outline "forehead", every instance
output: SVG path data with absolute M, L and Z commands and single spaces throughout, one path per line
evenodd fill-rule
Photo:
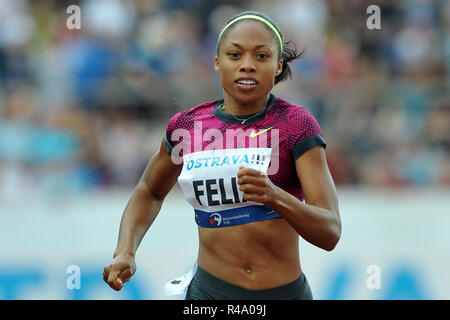
M 262 22 L 255 20 L 241 20 L 231 25 L 224 36 L 223 41 L 229 43 L 237 42 L 243 44 L 264 43 L 269 45 L 273 45 L 274 36 L 273 32 Z

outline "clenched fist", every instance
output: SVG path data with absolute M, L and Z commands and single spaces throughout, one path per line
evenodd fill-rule
M 104 281 L 108 283 L 111 288 L 117 291 L 121 290 L 125 283 L 129 281 L 134 274 L 136 270 L 135 260 L 134 256 L 128 255 L 119 255 L 115 257 L 112 263 L 104 267 L 103 277 Z

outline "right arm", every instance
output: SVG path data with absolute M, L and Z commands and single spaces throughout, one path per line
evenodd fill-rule
M 136 269 L 134 259 L 136 251 L 144 236 L 156 218 L 160 210 L 166 196 L 175 184 L 180 173 L 183 165 L 175 165 L 172 161 L 171 157 L 168 153 L 164 140 L 161 143 L 160 150 L 151 159 L 133 192 L 122 216 L 120 226 L 118 242 L 113 257 L 113 262 L 104 268 L 103 276 L 105 281 L 115 290 L 119 290 L 123 287 L 124 283 L 130 280 Z

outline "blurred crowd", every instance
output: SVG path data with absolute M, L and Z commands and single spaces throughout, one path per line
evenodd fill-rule
M 381 29 L 369 30 L 366 25 L 368 1 L 357 0 L 256 0 L 252 1 L 198 0 L 86 0 L 82 1 L 42 0 L 0 0 L 0 198 L 26 191 L 60 192 L 134 186 L 151 157 L 158 149 L 169 119 L 175 113 L 207 101 L 222 98 L 221 84 L 213 66 L 217 34 L 228 18 L 242 10 L 256 10 L 267 14 L 280 26 L 286 39 L 305 51 L 304 57 L 292 64 L 293 78 L 274 87 L 274 94 L 309 109 L 317 118 L 325 135 L 329 165 L 337 185 L 393 187 L 450 185 L 450 101 L 449 96 L 450 46 L 450 2 L 446 0 L 426 0 L 370 1 L 381 8 Z M 81 30 L 67 28 L 68 7 L 74 3 L 81 8 Z

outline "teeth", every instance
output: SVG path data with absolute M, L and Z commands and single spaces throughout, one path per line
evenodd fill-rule
M 256 83 L 255 81 L 249 80 L 239 80 L 238 83 L 240 84 L 251 85 L 255 85 Z

